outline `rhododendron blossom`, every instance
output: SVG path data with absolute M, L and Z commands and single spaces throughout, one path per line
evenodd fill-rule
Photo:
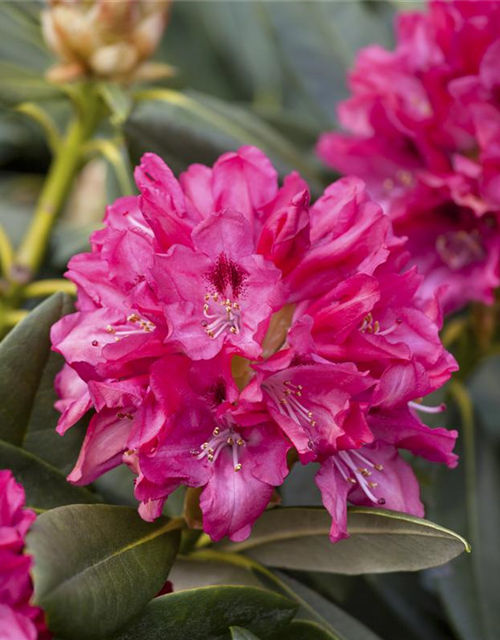
M 453 311 L 471 300 L 491 303 L 494 288 L 499 285 L 500 222 L 500 126 L 498 57 L 500 53 L 500 6 L 499 2 L 462 0 L 435 0 L 430 2 L 427 11 L 402 13 L 397 20 L 397 48 L 389 52 L 376 44 L 362 50 L 350 75 L 350 87 L 354 95 L 339 106 L 338 117 L 347 133 L 325 133 L 319 141 L 318 153 L 326 163 L 342 172 L 356 174 L 365 180 L 372 196 L 381 203 L 393 219 L 396 233 L 409 237 L 408 247 L 414 263 L 426 277 L 424 292 L 438 291 L 445 311 Z
M 61 416 L 57 430 L 62 434 L 90 410 L 94 411 L 78 461 L 68 480 L 85 485 L 123 461 L 136 476 L 135 493 L 143 519 L 158 518 L 169 495 L 181 486 L 199 489 L 204 530 L 214 539 L 246 539 L 254 522 L 272 502 L 293 461 L 320 463 L 317 482 L 332 518 L 332 541 L 346 536 L 346 502 L 383 506 L 422 516 L 418 484 L 408 463 L 398 456 L 400 448 L 453 467 L 456 432 L 426 427 L 419 419 L 420 399 L 443 384 L 457 367 L 438 339 L 441 317 L 436 299 L 421 292 L 421 278 L 414 269 L 404 271 L 408 257 L 382 208 L 369 198 L 363 183 L 354 177 L 340 180 L 311 206 L 308 185 L 294 172 L 280 185 L 271 162 L 257 148 L 245 147 L 222 156 L 212 168 L 195 164 L 177 179 L 159 157 L 147 153 L 135 173 L 140 196 L 121 199 L 107 209 L 104 228 L 92 234 L 91 252 L 72 258 L 67 276 L 78 286 L 78 311 L 60 320 L 52 329 L 53 346 L 67 361 L 56 382 Z
M 33 594 L 33 587 L 30 575 L 32 560 L 30 556 L 24 554 L 25 537 L 36 517 L 35 513 L 24 508 L 25 500 L 24 489 L 15 480 L 10 471 L 0 469 L 0 637 L 5 640 L 46 640 L 50 637 L 44 623 L 43 612 L 29 603 Z

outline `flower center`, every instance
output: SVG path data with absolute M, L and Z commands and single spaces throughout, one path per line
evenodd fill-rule
M 294 385 L 291 381 L 287 380 L 282 383 L 276 381 L 266 382 L 263 386 L 278 408 L 281 414 L 286 415 L 299 425 L 303 427 L 315 427 L 317 423 L 314 419 L 314 414 L 303 405 L 299 398 L 301 398 L 303 393 L 303 385 Z
M 242 469 L 242 465 L 239 461 L 239 455 L 240 449 L 246 445 L 245 440 L 232 428 L 221 429 L 215 426 L 211 439 L 201 445 L 201 451 L 197 450 L 191 450 L 191 454 L 195 456 L 198 460 L 202 460 L 206 457 L 211 464 L 215 462 L 224 448 L 229 447 L 231 448 L 234 472 L 238 472 Z
M 358 485 L 370 501 L 375 504 L 384 505 L 387 501 L 383 498 L 377 498 L 372 491 L 379 486 L 376 481 L 377 474 L 382 473 L 384 468 L 381 464 L 373 463 L 364 456 L 354 449 L 349 451 L 340 451 L 333 457 L 333 461 L 339 472 L 345 481 L 353 485 Z M 368 480 L 373 474 L 375 480 Z
M 215 339 L 225 332 L 238 335 L 242 327 L 240 303 L 234 302 L 227 298 L 221 299 L 218 293 L 212 294 L 207 293 L 205 296 L 205 303 L 203 307 L 203 314 L 204 318 L 201 323 L 210 338 Z
M 402 322 L 401 318 L 396 318 L 393 324 L 386 329 L 382 330 L 380 324 L 378 320 L 374 320 L 372 313 L 370 311 L 365 317 L 359 329 L 359 331 L 363 333 L 374 334 L 382 336 L 388 335 L 397 329 Z
M 475 229 L 470 232 L 463 230 L 439 235 L 436 239 L 436 250 L 443 262 L 453 271 L 457 271 L 474 263 L 484 259 L 485 255 L 481 240 L 479 231 Z

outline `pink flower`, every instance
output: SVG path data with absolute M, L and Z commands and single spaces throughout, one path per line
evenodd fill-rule
M 23 553 L 26 534 L 37 516 L 33 512 L 24 508 L 25 496 L 22 486 L 16 482 L 11 472 L 7 470 L 0 470 L 0 623 L 1 637 L 7 640 L 35 640 L 39 638 L 48 638 L 41 610 L 31 605 L 30 600 L 34 592 L 30 574 L 33 559 Z
M 320 462 L 319 484 L 334 519 L 333 540 L 345 535 L 346 500 L 378 502 L 380 497 L 362 478 L 346 476 L 350 461 L 385 459 L 388 468 L 380 484 L 387 506 L 421 513 L 416 480 L 403 492 L 397 479 L 413 478 L 410 466 L 398 459 L 397 448 L 406 448 L 431 460 L 453 464 L 454 432 L 427 429 L 418 419 L 413 403 L 442 385 L 457 367 L 438 339 L 441 317 L 435 301 L 420 290 L 421 279 L 414 270 L 405 271 L 404 241 L 394 236 L 389 217 L 368 196 L 361 180 L 346 178 L 331 186 L 311 207 L 306 183 L 294 172 L 280 185 L 270 161 L 256 148 L 247 147 L 224 155 L 211 168 L 193 164 L 178 180 L 158 157 L 147 153 L 135 173 L 141 196 L 119 200 L 107 210 L 104 229 L 92 234 L 92 252 L 71 259 L 68 275 L 78 286 L 78 312 L 60 320 L 52 329 L 53 346 L 67 361 L 57 380 L 61 416 L 57 430 L 62 434 L 90 410 L 94 410 L 78 460 L 68 479 L 77 484 L 87 484 L 122 462 L 136 475 L 135 493 L 143 519 L 158 518 L 169 495 L 182 485 L 199 490 L 204 530 L 214 539 L 246 539 L 254 522 L 276 498 L 275 490 L 288 474 L 287 452 L 294 447 L 302 464 Z M 337 507 L 331 509 L 331 494 L 342 480 Z
M 494 288 L 499 285 L 500 217 L 500 112 L 498 106 L 498 70 L 500 6 L 497 2 L 473 2 L 466 0 L 431 1 L 426 13 L 402 13 L 397 21 L 397 48 L 392 52 L 375 45 L 361 51 L 349 79 L 353 96 L 339 106 L 338 116 L 347 133 L 325 133 L 318 142 L 318 153 L 327 164 L 343 172 L 357 175 L 366 180 L 370 192 L 393 218 L 396 234 L 408 236 L 413 261 L 426 277 L 425 289 L 438 292 L 445 311 L 450 312 L 473 300 L 491 303 Z
M 219 360 L 197 363 L 183 356 L 166 356 L 155 364 L 151 376 L 151 384 L 164 407 L 164 415 L 172 415 L 151 447 L 145 447 L 138 459 L 141 475 L 135 492 L 138 497 L 163 501 L 180 483 L 192 487 L 203 487 L 200 504 L 204 517 L 204 529 L 216 541 L 227 535 L 234 540 L 242 540 L 249 535 L 252 524 L 268 505 L 272 495 L 273 487 L 281 485 L 288 472 L 286 454 L 291 445 L 269 417 L 247 426 L 232 413 L 231 406 L 238 398 L 238 391 L 231 378 L 229 363 Z M 182 396 L 182 402 L 178 403 L 178 396 Z

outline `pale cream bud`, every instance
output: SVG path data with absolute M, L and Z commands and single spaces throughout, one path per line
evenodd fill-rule
M 171 0 L 51 0 L 49 8 L 42 12 L 42 29 L 46 43 L 60 59 L 60 63 L 49 71 L 48 77 L 55 82 L 65 82 L 84 75 L 126 82 L 153 75 L 157 77 L 171 75 L 172 69 L 168 65 L 154 64 L 150 65 L 146 61 L 156 50 L 165 29 Z

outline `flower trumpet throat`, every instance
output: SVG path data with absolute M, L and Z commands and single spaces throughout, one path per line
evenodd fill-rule
M 46 43 L 59 59 L 59 63 L 48 71 L 48 78 L 57 83 L 69 82 L 80 77 L 94 77 L 122 82 L 130 82 L 138 80 L 152 80 L 172 74 L 172 69 L 167 65 L 147 61 L 153 55 L 162 37 L 167 21 L 171 0 L 50 0 L 50 6 L 42 12 L 42 29 Z
M 262 512 L 276 501 L 276 490 L 286 479 L 290 459 L 319 464 L 316 482 L 332 518 L 331 541 L 346 537 L 347 503 L 379 506 L 423 516 L 418 481 L 399 451 L 405 448 L 434 462 L 455 466 L 454 444 L 457 432 L 426 427 L 418 416 L 426 410 L 420 399 L 442 386 L 457 366 L 440 342 L 438 303 L 421 292 L 422 279 L 415 269 L 408 269 L 404 242 L 394 236 L 389 216 L 369 197 L 362 181 L 349 177 L 329 186 L 317 202 L 311 203 L 307 183 L 294 171 L 281 184 L 269 158 L 252 146 L 222 155 L 213 166 L 192 165 L 178 179 L 159 157 L 146 153 L 134 175 L 141 195 L 119 199 L 107 209 L 104 228 L 93 233 L 90 252 L 72 257 L 67 276 L 78 288 L 77 312 L 60 320 L 51 331 L 52 346 L 67 361 L 57 380 L 60 434 L 71 428 L 88 410 L 93 413 L 77 462 L 68 480 L 84 485 L 122 463 L 135 475 L 135 493 L 143 519 L 158 518 L 168 497 L 180 486 L 187 486 L 198 499 L 204 531 L 213 539 L 244 540 Z

